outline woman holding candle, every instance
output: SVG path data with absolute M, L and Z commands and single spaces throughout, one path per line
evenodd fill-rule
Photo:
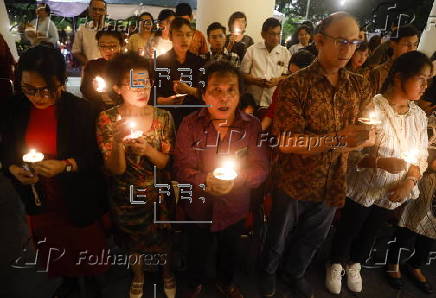
M 99 170 L 101 163 L 101 157 L 97 147 L 94 127 L 97 113 L 88 102 L 64 91 L 66 78 L 66 67 L 63 55 L 57 50 L 41 46 L 27 50 L 20 58 L 17 69 L 17 94 L 5 108 L 8 112 L 5 119 L 6 127 L 3 140 L 8 146 L 3 146 L 1 158 L 4 168 L 8 170 L 17 190 L 25 204 L 33 239 L 39 251 L 42 268 L 48 268 L 49 275 L 75 277 L 85 275 L 94 275 L 102 273 L 107 270 L 107 266 L 101 265 L 92 266 L 84 262 L 78 264 L 80 251 L 87 251 L 91 254 L 100 255 L 106 247 L 105 234 L 100 220 L 105 208 L 105 185 L 103 177 Z M 24 161 L 30 163 L 30 171 L 23 169 L 23 157 L 33 148 L 35 154 L 26 155 Z M 53 257 L 53 248 L 60 252 L 57 257 Z M 40 161 L 43 153 L 45 159 Z M 31 184 L 36 191 L 32 191 Z
M 153 31 L 154 20 L 152 15 L 148 12 L 144 12 L 138 17 L 139 28 L 139 32 L 135 34 L 130 36 L 128 40 L 127 49 L 147 58 L 153 58 L 153 46 L 152 48 L 154 36 Z
M 419 183 L 420 195 L 418 199 L 407 204 L 402 214 L 395 232 L 395 239 L 389 248 L 387 267 L 391 272 L 390 284 L 397 289 L 403 286 L 404 282 L 399 267 L 402 255 L 404 256 L 404 249 L 414 250 L 413 255 L 407 259 L 404 269 L 417 287 L 427 294 L 433 294 L 433 289 L 430 280 L 423 274 L 424 265 L 430 265 L 432 261 L 429 255 L 436 240 L 436 198 L 435 194 L 436 188 L 436 146 L 435 148 L 436 115 L 433 114 L 428 120 L 429 144 L 429 159 L 428 157 L 429 166 Z
M 140 256 L 145 253 L 158 253 L 166 255 L 166 261 L 163 268 L 164 290 L 167 297 L 175 298 L 176 286 L 175 278 L 171 270 L 170 258 L 171 240 L 170 226 L 166 224 L 156 224 L 153 220 L 168 220 L 171 216 L 171 210 L 172 204 L 171 197 L 161 194 L 155 183 L 169 183 L 169 174 L 165 171 L 170 159 L 169 153 L 173 150 L 175 133 L 172 118 L 169 112 L 148 105 L 152 83 L 151 77 L 152 71 L 148 60 L 134 53 L 119 55 L 110 62 L 107 69 L 109 81 L 112 88 L 122 99 L 122 104 L 100 113 L 97 125 L 97 137 L 99 145 L 104 157 L 104 163 L 106 168 L 112 176 L 110 203 L 114 220 L 116 225 L 116 240 L 121 247 L 129 251 L 139 261 L 132 264 L 133 276 L 130 291 L 130 298 L 142 297 L 144 281 L 144 261 Z M 154 219 L 154 208 L 158 208 L 157 213 L 158 218 Z
M 237 251 L 238 241 L 244 226 L 244 221 L 249 211 L 251 190 L 257 188 L 266 178 L 269 167 L 265 147 L 256 143 L 261 129 L 259 120 L 237 109 L 243 88 L 241 75 L 229 62 L 215 62 L 207 68 L 204 76 L 205 86 L 202 90 L 203 100 L 210 106 L 185 117 L 177 133 L 174 168 L 175 177 L 179 183 L 191 184 L 193 192 L 190 200 L 186 198 L 180 201 L 178 211 L 190 221 L 197 221 L 186 226 L 189 244 L 188 271 L 189 284 L 184 297 L 198 297 L 203 290 L 205 282 L 207 260 L 214 241 L 218 241 L 217 262 L 217 289 L 227 297 L 243 297 L 233 279 L 238 258 Z
M 425 113 L 414 102 L 418 100 L 426 89 L 428 78 L 432 72 L 432 65 L 429 59 L 422 53 L 415 51 L 403 55 L 395 60 L 381 94 L 376 95 L 372 101 L 379 116 L 381 124 L 376 125 L 376 135 L 375 146 L 369 149 L 366 155 L 354 158 L 354 166 L 349 166 L 347 200 L 333 240 L 331 255 L 331 265 L 327 266 L 326 285 L 330 292 L 339 294 L 341 290 L 341 280 L 344 264 L 349 289 L 354 292 L 360 292 L 362 288 L 362 279 L 360 273 L 361 265 L 368 257 L 376 234 L 386 221 L 387 217 L 398 207 L 408 200 L 418 199 L 419 193 L 417 183 L 427 167 L 427 121 Z M 399 273 L 389 272 L 389 278 L 395 278 Z
M 299 42 L 296 44 L 290 47 L 289 52 L 290 50 L 291 55 L 293 55 L 299 51 L 299 50 L 308 46 L 311 40 L 311 32 L 309 27 L 304 25 L 298 27 L 296 34 L 297 37 Z
M 116 31 L 100 31 L 95 35 L 102 58 L 88 61 L 84 69 L 80 89 L 84 97 L 96 104 L 97 107 L 101 110 L 108 108 L 118 103 L 119 99 L 111 90 L 99 89 L 98 87 L 104 82 L 106 75 L 106 68 L 109 61 L 118 54 L 120 53 L 124 44 L 124 40 L 122 34 Z

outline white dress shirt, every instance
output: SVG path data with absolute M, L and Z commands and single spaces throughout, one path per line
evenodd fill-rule
M 98 30 L 93 28 L 93 24 L 92 21 L 86 24 L 81 24 L 75 35 L 72 51 L 73 54 L 81 53 L 85 55 L 88 60 L 93 60 L 101 58 L 101 55 L 98 47 L 98 43 L 95 37 Z
M 36 46 L 40 44 L 40 43 L 47 42 L 53 44 L 54 47 L 57 47 L 57 42 L 59 41 L 59 37 L 58 32 L 56 26 L 53 21 L 51 21 L 50 17 L 46 17 L 45 19 L 38 18 L 31 21 L 31 23 L 35 29 L 36 33 L 40 36 L 48 38 L 43 40 L 39 40 L 35 37 L 37 36 L 31 37 L 27 35 L 26 36 L 29 40 L 31 42 L 32 46 Z
M 416 160 L 412 163 L 419 167 L 421 175 L 426 171 L 428 153 L 427 118 L 424 111 L 411 101 L 409 101 L 409 111 L 404 115 L 400 115 L 393 110 L 387 99 L 378 93 L 373 100 L 375 110 L 378 114 L 382 123 L 376 126 L 376 139 L 375 146 L 367 150 L 373 150 L 372 154 L 380 158 L 385 157 L 393 157 L 405 159 L 405 154 L 411 150 L 416 150 Z M 407 170 L 397 174 L 392 174 L 382 169 L 365 168 L 359 169 L 354 165 L 350 164 L 348 171 L 348 180 L 347 196 L 356 202 L 366 207 L 368 207 L 374 204 L 380 207 L 388 209 L 394 209 L 398 207 L 405 201 L 411 199 L 417 199 L 419 195 L 419 190 L 418 185 L 414 187 L 409 196 L 405 198 L 403 202 L 392 202 L 388 200 L 387 195 L 389 188 L 404 180 L 407 174 Z
M 282 76 L 284 74 L 288 73 L 288 65 L 291 55 L 289 51 L 285 47 L 278 45 L 269 52 L 266 47 L 264 41 L 256 43 L 247 49 L 247 52 L 242 61 L 240 69 L 243 74 L 249 74 L 255 78 L 266 79 L 268 80 Z M 277 87 L 265 88 L 253 85 L 247 85 L 247 91 L 252 94 L 255 99 L 257 104 L 261 106 L 269 106 L 271 103 L 272 96 L 276 88 Z

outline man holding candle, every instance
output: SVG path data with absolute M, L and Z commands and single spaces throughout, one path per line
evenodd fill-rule
M 240 11 L 235 11 L 230 17 L 228 21 L 228 26 L 230 34 L 226 36 L 226 47 L 228 52 L 235 53 L 238 55 L 241 61 L 244 57 L 248 48 L 254 44 L 253 38 L 246 34 L 247 21 L 247 17 L 244 13 Z
M 160 55 L 157 59 L 155 72 L 156 84 L 156 96 L 158 105 L 169 105 L 174 107 L 168 107 L 174 119 L 176 127 L 181 123 L 183 117 L 195 110 L 191 107 L 185 107 L 182 105 L 198 105 L 202 103 L 198 93 L 198 89 L 201 80 L 200 78 L 205 61 L 198 56 L 191 53 L 189 50 L 194 32 L 188 20 L 178 17 L 171 22 L 170 29 L 170 38 L 173 44 L 173 48 L 164 55 Z M 185 96 L 175 96 L 183 94 Z
M 217 61 L 224 60 L 230 62 L 234 67 L 239 68 L 240 64 L 240 60 L 238 55 L 234 53 L 228 51 L 225 47 L 225 38 L 226 28 L 219 23 L 215 22 L 208 26 L 207 33 L 208 37 L 208 41 L 210 45 L 210 52 L 206 54 L 201 56 L 207 63 L 211 63 Z
M 201 31 L 194 29 L 193 30 L 193 34 L 192 41 L 190 45 L 189 50 L 192 54 L 199 55 L 205 54 L 209 51 L 208 50 L 206 39 Z M 179 3 L 176 7 L 176 11 L 175 13 L 176 17 L 181 17 L 185 19 L 189 22 L 192 22 L 193 18 L 192 9 L 189 3 Z
M 281 258 L 285 254 L 284 274 L 289 281 L 290 287 L 307 297 L 313 297 L 313 290 L 305 278 L 306 271 L 318 249 L 327 235 L 337 207 L 343 206 L 346 192 L 346 171 L 349 151 L 364 146 L 371 145 L 369 141 L 369 128 L 355 125 L 363 109 L 371 101 L 366 83 L 361 75 L 351 73 L 344 68 L 360 43 L 358 39 L 359 28 L 355 19 L 347 13 L 340 12 L 331 15 L 321 22 L 314 39 L 318 49 L 318 58 L 311 65 L 286 79 L 280 87 L 280 93 L 273 121 L 273 134 L 280 138 L 279 157 L 273 173 L 275 185 L 271 218 L 267 241 L 264 252 L 262 281 L 261 288 L 263 296 L 270 297 L 275 293 L 275 274 L 280 264 Z M 315 140 L 317 145 L 312 147 L 296 142 L 292 142 L 292 138 Z M 285 245 L 290 238 L 289 251 L 285 252 Z M 340 144 L 346 139 L 346 146 Z
M 192 200 L 181 200 L 180 206 L 188 221 L 212 221 L 211 225 L 193 223 L 186 226 L 190 246 L 188 259 L 190 288 L 185 297 L 197 297 L 202 291 L 202 287 L 205 283 L 206 264 L 213 240 L 218 240 L 217 272 L 217 288 L 228 297 L 243 297 L 233 282 L 237 259 L 236 250 L 238 243 L 250 205 L 250 191 L 260 185 L 266 178 L 269 166 L 264 146 L 257 146 L 257 138 L 261 130 L 259 121 L 237 109 L 242 90 L 241 77 L 237 70 L 226 62 L 215 62 L 206 69 L 205 86 L 202 90 L 203 100 L 210 106 L 185 117 L 177 133 L 175 155 L 174 172 L 177 182 L 191 184 L 193 188 Z M 214 171 L 218 168 L 224 169 L 224 178 Z M 237 173 L 236 177 L 231 169 Z

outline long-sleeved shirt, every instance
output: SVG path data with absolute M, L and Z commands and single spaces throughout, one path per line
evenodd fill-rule
M 392 157 L 405 159 L 407 152 L 416 151 L 416 160 L 413 165 L 419 166 L 421 175 L 424 173 L 427 167 L 428 146 L 427 127 L 427 120 L 425 112 L 412 102 L 409 103 L 409 111 L 403 115 L 397 114 L 389 104 L 387 99 L 380 94 L 374 97 L 373 101 L 376 111 L 380 117 L 381 124 L 376 126 L 376 141 L 371 154 L 380 158 L 387 157 Z M 409 196 L 405 198 L 403 202 L 392 202 L 387 199 L 387 193 L 389 188 L 404 180 L 407 174 L 407 170 L 397 174 L 392 174 L 382 169 L 360 169 L 355 166 L 350 165 L 348 173 L 348 185 L 347 196 L 363 206 L 368 207 L 374 204 L 380 207 L 388 209 L 395 209 L 408 199 L 416 199 L 419 195 L 419 188 L 415 186 Z
M 38 41 L 37 36 L 32 37 L 28 36 L 27 37 L 33 46 L 36 46 L 42 43 L 49 43 L 56 47 L 59 40 L 58 30 L 57 30 L 56 26 L 53 21 L 52 22 L 48 16 L 47 18 L 43 19 L 39 18 L 32 21 L 31 24 L 35 27 L 36 33 L 39 36 L 46 37 L 48 38 L 43 40 L 39 40 Z
M 72 49 L 72 53 L 75 54 L 80 53 L 85 55 L 88 60 L 94 60 L 102 57 L 98 47 L 98 43 L 95 37 L 98 30 L 95 28 L 93 28 L 93 22 L 91 21 L 86 24 L 82 24 L 76 32 Z
M 259 120 L 240 111 L 236 111 L 235 120 L 224 139 L 219 141 L 219 135 L 212 122 L 207 108 L 203 109 L 185 117 L 177 133 L 175 153 L 174 172 L 176 179 L 179 183 L 191 184 L 193 188 L 192 203 L 186 200 L 182 200 L 183 208 L 189 220 L 203 221 L 212 220 L 211 231 L 218 231 L 238 222 L 248 214 L 250 203 L 250 191 L 260 185 L 267 177 L 269 166 L 266 149 L 263 143 L 258 144 L 258 137 L 261 130 Z M 229 157 L 234 158 L 237 164 L 236 170 L 238 174 L 232 191 L 226 195 L 216 196 L 206 193 L 200 185 L 206 185 L 206 176 L 220 166 L 222 161 Z M 201 197 L 205 198 L 203 203 Z

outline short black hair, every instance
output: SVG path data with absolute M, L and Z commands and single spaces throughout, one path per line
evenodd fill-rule
M 116 55 L 113 59 L 108 62 L 106 70 L 106 76 L 109 82 L 109 86 L 117 85 L 121 84 L 122 81 L 126 74 L 131 70 L 135 68 L 145 68 L 149 74 L 149 78 L 152 79 L 153 73 L 152 69 L 151 64 L 147 59 L 133 52 L 128 52 L 130 53 L 125 53 Z
M 177 17 L 171 22 L 170 27 L 170 33 L 171 33 L 175 30 L 177 30 L 181 28 L 185 25 L 192 29 L 189 21 L 181 17 Z
M 53 92 L 58 88 L 54 80 L 56 79 L 63 85 L 65 85 L 67 78 L 66 65 L 64 57 L 58 49 L 56 49 L 44 46 L 37 46 L 27 50 L 20 56 L 17 67 L 16 76 L 16 87 L 18 92 L 21 92 L 21 80 L 23 71 L 28 71 L 38 73 L 45 81 L 49 90 Z
M 431 61 L 425 54 L 418 51 L 412 51 L 402 55 L 395 59 L 387 77 L 383 85 L 381 92 L 383 93 L 387 91 L 394 83 L 395 75 L 399 73 L 403 82 L 406 80 L 419 74 L 422 69 L 426 66 L 430 67 L 431 71 L 433 70 L 433 65 Z
M 219 29 L 223 31 L 224 34 L 226 34 L 226 28 L 218 22 L 213 22 L 215 23 L 210 24 L 207 29 L 207 35 L 208 37 L 211 31 Z
M 206 91 L 208 86 L 208 82 L 212 75 L 217 73 L 218 74 L 232 74 L 236 76 L 237 76 L 238 80 L 239 90 L 240 95 L 242 95 L 244 90 L 243 79 L 241 74 L 237 68 L 236 68 L 231 64 L 227 61 L 216 61 L 207 65 L 204 73 L 202 76 L 202 80 L 200 81 L 204 82 L 204 87 L 200 85 L 200 90 L 203 95 Z
M 158 21 L 161 22 L 172 16 L 175 16 L 175 12 L 173 10 L 169 9 L 165 9 L 161 10 L 158 16 Z
M 291 56 L 288 67 L 288 69 L 290 65 L 293 64 L 299 67 L 299 68 L 303 68 L 308 66 L 314 61 L 316 57 L 310 52 L 304 49 L 300 49 L 300 50 Z
M 154 19 L 151 13 L 147 12 L 145 12 L 141 13 L 138 17 L 138 19 L 139 19 L 144 16 L 149 16 L 152 20 L 154 23 Z
M 382 38 L 380 35 L 375 35 L 371 37 L 368 43 L 369 50 L 372 52 L 373 51 L 381 44 Z
M 330 26 L 332 24 L 337 20 L 348 17 L 353 19 L 356 21 L 357 25 L 358 23 L 355 17 L 348 13 L 343 11 L 339 11 L 331 14 L 321 21 L 318 25 L 316 29 L 316 33 L 322 33 L 326 31 Z
M 235 11 L 229 18 L 228 23 L 228 27 L 230 32 L 233 32 L 235 19 L 242 18 L 244 18 L 247 23 L 247 18 L 245 14 L 244 13 L 240 11 Z
M 397 42 L 401 40 L 402 38 L 407 37 L 415 36 L 415 35 L 419 37 L 420 33 L 417 28 L 413 25 L 412 24 L 408 24 L 408 25 L 401 26 L 396 30 L 393 31 L 389 40 Z
M 37 8 L 38 10 L 38 5 L 45 5 L 43 6 L 48 15 L 50 15 L 51 11 L 51 10 L 48 4 L 46 3 L 39 3 L 37 4 Z
M 245 93 L 240 96 L 240 98 L 239 109 L 242 110 L 249 106 L 254 106 L 252 107 L 256 110 L 257 105 L 253 96 L 251 93 Z
M 120 44 L 121 47 L 124 46 L 124 39 L 122 34 L 121 33 L 121 32 L 113 30 L 101 30 L 99 31 L 98 31 L 95 37 L 95 38 L 98 42 L 99 40 L 102 36 L 108 35 L 106 36 L 111 36 L 118 40 Z
M 90 0 L 89 5 L 90 6 L 93 1 L 99 1 L 104 3 L 106 8 L 107 6 L 107 4 L 105 0 Z
M 280 29 L 282 26 L 279 20 L 275 18 L 271 17 L 271 18 L 266 19 L 262 26 L 262 32 L 266 32 L 270 29 L 276 28 L 276 27 L 280 26 Z
M 298 35 L 301 30 L 305 30 L 307 33 L 311 35 L 312 34 L 312 30 L 307 26 L 305 25 L 301 25 L 297 28 L 296 33 L 297 37 Z
M 176 7 L 176 16 L 192 16 L 192 10 L 191 6 L 187 3 L 178 3 Z

